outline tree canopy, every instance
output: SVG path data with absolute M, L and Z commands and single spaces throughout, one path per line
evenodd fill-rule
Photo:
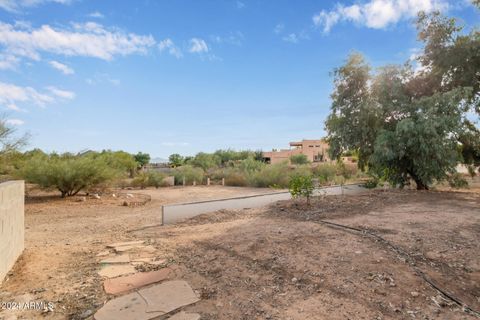
M 414 179 L 418 189 L 427 189 L 434 180 L 441 180 L 454 173 L 458 162 L 478 163 L 480 137 L 478 128 L 468 119 L 467 114 L 475 111 L 479 114 L 480 62 L 480 35 L 475 29 L 466 34 L 454 20 L 443 17 L 438 13 L 427 15 L 420 13 L 417 25 L 419 38 L 424 44 L 423 50 L 418 56 L 416 63 L 407 62 L 403 65 L 389 65 L 373 70 L 360 53 L 352 53 L 344 65 L 334 70 L 334 90 L 332 94 L 331 112 L 326 122 L 331 156 L 338 159 L 343 152 L 351 150 L 358 153 L 359 167 L 402 187 Z

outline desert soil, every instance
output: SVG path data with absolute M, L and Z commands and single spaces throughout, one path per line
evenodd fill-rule
M 0 301 L 24 300 L 42 300 L 55 302 L 54 311 L 42 313 L 35 311 L 0 312 L 0 317 L 63 319 L 88 318 L 110 298 L 102 290 L 102 281 L 98 275 L 98 253 L 104 251 L 107 244 L 120 241 L 144 240 L 156 248 L 155 256 L 175 266 L 174 278 L 186 280 L 200 294 L 201 301 L 185 308 L 185 311 L 200 313 L 204 319 L 476 319 L 442 296 L 415 273 L 412 265 L 422 271 L 437 284 L 475 310 L 480 310 L 480 191 L 473 188 L 465 192 L 439 191 L 420 192 L 379 190 L 353 196 L 332 196 L 315 198 L 309 207 L 301 201 L 279 202 L 267 208 L 217 212 L 200 216 L 172 226 L 159 226 L 159 209 L 162 204 L 269 192 L 265 190 L 214 186 L 127 191 L 134 196 L 126 198 L 125 192 L 107 197 L 78 202 L 74 199 L 59 199 L 33 192 L 26 202 L 26 250 L 1 286 Z M 323 220 L 367 230 L 382 237 L 408 254 L 408 259 L 384 243 L 364 234 L 321 224 Z M 134 203 L 151 198 L 145 205 L 123 206 L 123 200 Z

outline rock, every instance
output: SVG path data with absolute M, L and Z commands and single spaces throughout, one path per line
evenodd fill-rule
M 129 206 L 128 202 L 127 201 L 123 201 L 122 206 Z
M 86 310 L 79 315 L 80 318 L 83 319 L 90 317 L 93 313 L 94 312 L 90 309 L 88 309 Z
M 111 294 L 118 294 L 141 288 L 141 287 L 164 280 L 169 276 L 171 269 L 165 268 L 157 271 L 137 273 L 129 276 L 115 278 L 113 279 L 107 279 L 104 283 L 104 288 L 106 293 Z
M 125 246 L 141 245 L 145 242 L 142 240 L 136 240 L 132 241 L 120 242 L 109 244 L 105 247 L 109 248 L 113 248 Z
M 410 293 L 412 297 L 418 297 L 419 295 L 419 293 L 415 291 L 413 291 Z
M 124 275 L 131 274 L 135 273 L 135 269 L 133 266 L 129 265 L 109 265 L 105 267 L 98 271 L 98 274 L 103 277 L 109 278 L 113 278 Z
M 86 197 L 82 196 L 84 197 L 77 198 L 76 201 L 77 202 L 85 202 L 87 200 Z
M 101 199 L 101 198 L 98 194 L 94 194 L 91 196 L 95 199 Z
M 183 307 L 199 301 L 199 299 L 186 281 L 168 281 L 151 286 L 116 298 L 109 301 L 101 308 L 96 312 L 94 316 L 96 320 L 149 320 L 166 314 Z M 189 320 L 194 318 L 185 318 Z
M 95 256 L 100 257 L 106 256 L 110 254 L 110 251 L 108 250 L 104 250 L 106 251 L 103 251 L 99 253 Z
M 100 263 L 107 264 L 125 263 L 129 263 L 130 262 L 130 258 L 128 254 L 124 254 L 122 255 L 114 256 L 100 261 Z
M 128 198 L 133 198 L 134 197 L 133 194 L 129 193 L 127 193 L 126 196 Z
M 45 292 L 47 290 L 44 288 L 35 288 L 37 289 L 33 289 L 31 292 L 34 294 L 41 293 L 41 292 Z
M 295 283 L 299 280 L 295 277 L 293 277 L 291 280 L 292 283 Z
M 112 197 L 115 198 L 117 197 L 116 194 L 112 194 Z
M 179 312 L 174 315 L 168 318 L 168 319 L 173 320 L 198 320 L 200 319 L 200 315 L 196 313 L 187 313 L 183 311 Z

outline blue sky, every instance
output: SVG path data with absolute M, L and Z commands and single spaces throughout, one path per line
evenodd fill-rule
M 32 135 L 29 148 L 39 147 L 47 151 L 70 151 L 112 149 L 132 152 L 143 151 L 164 158 L 173 153 L 190 154 L 223 148 L 268 150 L 287 146 L 289 141 L 325 136 L 323 122 L 329 111 L 332 84 L 331 71 L 343 63 L 347 55 L 354 50 L 362 52 L 373 66 L 403 62 L 420 48 L 412 20 L 418 10 L 441 10 L 462 20 L 467 27 L 478 24 L 478 11 L 466 1 L 420 0 L 257 1 L 199 0 L 159 1 L 149 0 L 127 1 L 101 0 L 0 0 L 0 112 L 6 115 L 10 124 Z

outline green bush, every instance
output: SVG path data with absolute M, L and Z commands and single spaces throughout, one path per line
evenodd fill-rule
M 244 187 L 248 185 L 249 184 L 247 176 L 247 174 L 238 170 L 232 169 L 224 171 L 224 175 L 225 181 L 225 185 L 230 186 L 235 186 Z
M 290 161 L 292 164 L 299 165 L 308 164 L 309 162 L 309 161 L 306 155 L 302 154 L 298 154 L 290 156 Z
M 370 179 L 366 181 L 365 180 L 364 186 L 365 188 L 372 189 L 377 187 L 379 182 L 379 180 L 375 178 L 371 178 L 373 179 Z
M 204 172 L 201 168 L 197 168 L 190 165 L 185 165 L 177 168 L 173 171 L 175 179 L 175 184 L 180 185 L 183 183 L 183 179 L 185 176 L 185 180 L 186 184 L 193 184 L 194 180 L 197 183 L 202 183 L 204 176 Z
M 287 188 L 289 184 L 289 172 L 290 170 L 287 163 L 282 163 L 267 165 L 260 171 L 253 173 L 250 179 L 250 185 L 256 187 L 269 187 L 276 186 L 282 188 Z
M 53 154 L 51 155 L 36 155 L 26 161 L 22 169 L 17 172 L 19 176 L 28 182 L 37 184 L 42 188 L 50 189 L 54 188 L 60 191 L 62 197 L 76 195 L 79 191 L 104 186 L 118 175 L 118 171 L 110 167 L 106 162 L 101 159 L 87 156 L 73 156 L 69 154 L 58 155 Z
M 289 190 L 293 198 L 304 197 L 307 199 L 307 203 L 310 203 L 310 197 L 312 196 L 314 188 L 312 177 L 311 175 L 293 175 L 289 183 Z
M 313 175 L 319 179 L 319 183 L 322 185 L 330 184 L 334 179 L 336 175 L 337 169 L 335 165 L 329 164 L 322 164 L 313 168 Z
M 450 186 L 455 189 L 466 188 L 468 187 L 468 183 L 466 179 L 459 173 L 454 173 L 448 177 L 448 181 Z
M 157 188 L 163 186 L 164 184 L 163 180 L 166 176 L 162 173 L 153 171 L 148 171 L 150 172 L 143 172 L 137 175 L 133 180 L 131 184 L 131 185 L 135 187 L 139 187 L 143 189 L 147 187 L 153 187 Z

